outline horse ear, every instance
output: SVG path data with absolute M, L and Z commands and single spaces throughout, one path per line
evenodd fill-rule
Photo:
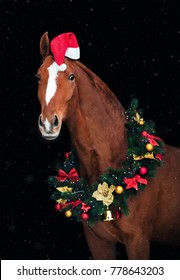
M 40 40 L 40 53 L 41 55 L 43 60 L 49 55 L 50 51 L 49 43 L 48 32 L 45 32 L 42 36 Z

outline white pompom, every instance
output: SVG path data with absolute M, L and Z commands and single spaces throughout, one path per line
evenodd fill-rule
M 62 72 L 66 70 L 67 67 L 66 64 L 62 63 L 64 64 L 58 65 L 57 63 L 57 67 L 58 71 L 62 71 Z

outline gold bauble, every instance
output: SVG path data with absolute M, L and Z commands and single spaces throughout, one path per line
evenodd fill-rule
M 124 190 L 122 186 L 117 186 L 115 187 L 115 191 L 117 194 L 121 194 Z
M 139 125 L 144 125 L 144 123 L 145 123 L 143 119 L 140 119 L 139 121 Z
M 152 144 L 148 143 L 147 145 L 146 143 L 146 150 L 148 151 L 152 151 L 154 147 Z
M 65 210 L 65 217 L 70 218 L 72 215 L 72 211 L 71 210 L 67 210 L 66 212 Z

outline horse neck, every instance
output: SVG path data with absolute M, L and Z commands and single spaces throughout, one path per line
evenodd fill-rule
M 79 79 L 77 94 L 78 96 L 78 103 L 74 112 L 68 120 L 67 123 L 71 137 L 72 143 L 77 153 L 80 162 L 81 170 L 81 176 L 88 180 L 90 184 L 95 181 L 99 175 L 105 172 L 108 167 L 116 168 L 120 168 L 121 166 L 127 151 L 127 146 L 125 126 L 126 119 L 124 113 L 124 109 L 116 97 L 107 86 L 106 84 L 99 79 L 96 75 L 83 65 L 79 65 L 84 68 Z

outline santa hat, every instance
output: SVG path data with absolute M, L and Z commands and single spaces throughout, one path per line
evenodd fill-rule
M 51 51 L 54 57 L 55 62 L 57 63 L 57 67 L 59 71 L 65 71 L 67 66 L 66 65 L 64 62 L 64 60 L 65 56 L 72 59 L 79 59 L 80 57 L 80 51 L 77 40 L 74 34 L 75 33 L 68 32 L 70 33 L 64 33 L 55 37 L 50 43 L 50 45 Z

